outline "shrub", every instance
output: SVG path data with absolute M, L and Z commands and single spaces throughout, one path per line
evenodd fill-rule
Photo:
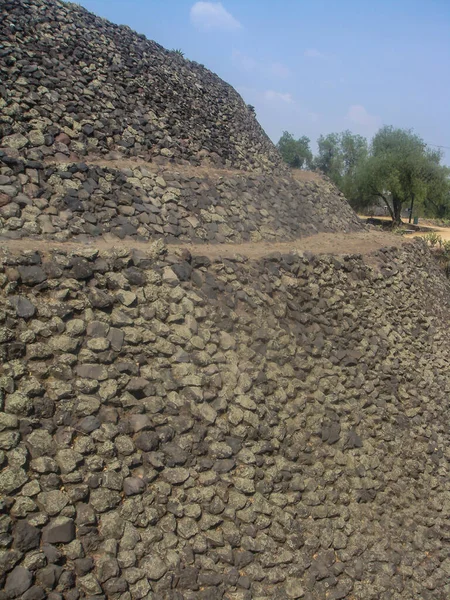
M 435 232 L 430 232 L 424 236 L 425 241 L 433 248 L 437 245 L 441 246 L 442 243 L 442 239 L 440 235 Z
M 442 240 L 442 245 L 441 247 L 443 252 L 446 257 L 446 258 L 450 259 L 450 240 Z

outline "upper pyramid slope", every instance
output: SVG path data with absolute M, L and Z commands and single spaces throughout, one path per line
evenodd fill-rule
M 197 63 L 187 60 L 134 32 L 128 27 L 115 25 L 74 4 L 51 0 L 1 0 L 3 19 L 0 25 L 0 147 L 15 148 L 29 158 L 37 159 L 69 150 L 79 157 L 91 153 L 104 154 L 117 150 L 123 155 L 174 158 L 177 162 L 185 160 L 195 164 L 209 162 L 221 166 L 250 170 L 280 168 L 281 160 L 276 150 L 239 94 L 216 75 Z

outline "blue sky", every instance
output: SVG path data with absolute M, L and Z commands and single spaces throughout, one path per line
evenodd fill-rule
M 258 119 L 270 137 L 276 142 L 284 130 L 310 137 L 314 146 L 318 135 L 347 129 L 370 138 L 382 124 L 414 129 L 428 143 L 450 147 L 450 0 L 225 0 L 218 2 L 183 0 L 79 0 L 87 9 L 118 24 L 125 24 L 170 49 L 181 48 L 187 58 L 202 63 L 236 88 L 246 101 L 255 106 Z M 450 149 L 445 151 L 445 162 L 450 165 Z

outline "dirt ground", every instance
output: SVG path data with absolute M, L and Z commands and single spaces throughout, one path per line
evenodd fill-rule
M 430 226 L 430 231 L 434 231 L 435 232 L 442 237 L 443 240 L 450 240 L 450 228 L 448 228 L 437 226 Z M 410 235 L 412 236 L 410 237 L 422 237 L 428 233 L 429 232 L 418 232 Z
M 291 172 L 293 178 L 299 181 L 319 181 L 323 179 L 321 175 L 318 173 L 311 171 L 302 170 L 298 169 L 293 169 Z
M 421 237 L 425 236 L 430 232 L 435 232 L 441 236 L 443 240 L 450 240 L 450 227 L 443 227 L 435 225 L 427 221 L 427 219 L 420 219 L 419 225 L 425 230 L 412 233 L 408 233 L 406 237 Z M 376 220 L 391 221 L 391 218 L 388 216 L 376 216 Z M 361 215 L 358 215 L 360 219 L 364 221 L 369 217 Z M 405 222 L 406 226 L 408 224 Z
M 205 255 L 212 259 L 229 258 L 236 256 L 242 256 L 255 260 L 275 253 L 308 252 L 315 254 L 330 254 L 335 255 L 358 254 L 367 255 L 385 246 L 399 246 L 409 242 L 411 238 L 383 232 L 367 230 L 361 232 L 347 233 L 322 233 L 288 242 L 272 242 L 268 241 L 237 244 L 181 244 L 167 245 L 170 252 L 186 249 L 193 255 Z M 22 239 L 18 240 L 0 240 L 0 250 L 7 250 L 17 254 L 26 251 L 38 251 L 44 255 L 53 250 L 75 251 L 81 247 L 89 247 L 104 250 L 116 248 L 122 248 L 146 250 L 151 243 L 139 242 L 132 239 L 119 240 L 110 236 L 93 239 L 88 242 L 78 242 L 74 241 L 60 242 L 45 240 Z
M 170 252 L 188 249 L 192 255 L 205 255 L 213 259 L 241 256 L 256 260 L 274 253 L 306 252 L 337 255 L 356 254 L 368 255 L 383 247 L 390 246 L 398 246 L 407 243 L 417 236 L 423 236 L 426 232 L 415 233 L 407 236 L 402 236 L 378 230 L 368 229 L 362 232 L 346 233 L 322 233 L 287 242 L 273 242 L 267 241 L 236 244 L 179 244 L 167 246 Z M 140 242 L 132 239 L 120 240 L 109 235 L 87 241 L 76 241 L 58 242 L 50 240 L 34 239 L 9 240 L 0 238 L 0 251 L 7 250 L 16 253 L 36 250 L 45 255 L 51 250 L 75 251 L 81 247 L 89 247 L 101 250 L 113 249 L 115 247 L 146 250 L 151 242 Z M 163 163 L 150 162 L 137 158 L 109 159 L 92 155 L 83 159 L 89 164 L 115 168 L 133 168 L 144 166 L 153 172 L 167 169 L 184 173 L 188 175 L 206 175 L 218 177 L 228 175 L 245 175 L 249 173 L 236 170 L 227 170 L 209 166 L 177 165 L 169 162 Z M 317 181 L 321 179 L 321 175 L 313 171 L 292 170 L 293 177 L 300 181 Z M 450 239 L 450 228 L 430 227 L 430 230 L 436 230 L 445 239 Z M 60 158 L 49 160 L 48 164 L 61 164 L 74 162 L 74 157 Z M 368 217 L 360 217 L 364 220 Z

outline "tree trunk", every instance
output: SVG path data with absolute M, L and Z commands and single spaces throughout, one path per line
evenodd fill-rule
M 381 197 L 385 203 L 391 217 L 394 222 L 394 214 L 392 209 L 387 198 L 385 196 L 381 196 Z
M 400 199 L 393 197 L 393 220 L 395 225 L 398 226 L 402 223 L 401 216 L 402 203 Z
M 413 193 L 412 196 L 410 208 L 409 220 L 409 224 L 411 224 L 412 220 L 413 211 L 415 196 Z

